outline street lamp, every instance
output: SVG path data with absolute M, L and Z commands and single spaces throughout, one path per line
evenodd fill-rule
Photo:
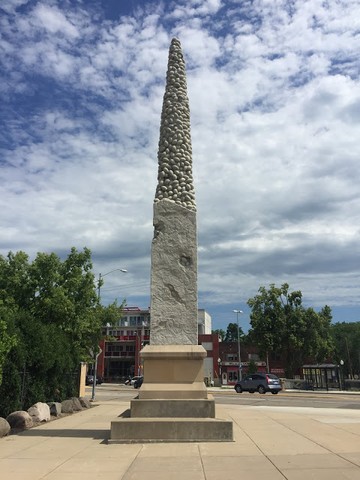
M 98 358 L 99 356 L 102 352 L 101 348 L 99 348 L 97 354 L 94 350 L 93 354 L 94 360 L 93 369 L 94 367 L 93 376 L 92 394 L 90 402 L 91 401 L 94 402 L 95 400 L 95 392 L 97 380 L 97 366 Z
M 343 373 L 344 360 L 341 359 L 339 363 L 340 363 L 339 374 L 339 382 L 340 390 L 344 390 L 345 389 L 344 387 L 345 385 Z
M 98 299 L 100 303 L 101 295 L 100 296 L 101 289 L 101 281 L 103 277 L 116 271 L 120 271 L 124 273 L 127 273 L 127 271 L 126 269 L 122 269 L 118 268 L 104 274 L 99 273 L 98 286 Z
M 237 332 L 238 350 L 238 364 L 239 362 L 238 371 L 238 377 L 241 382 L 242 379 L 241 360 L 241 358 L 240 341 L 239 322 L 239 314 L 242 314 L 243 312 L 242 310 L 238 310 L 234 309 L 233 312 L 236 313 L 237 321 Z
M 145 340 L 145 327 L 148 327 L 148 323 L 146 320 L 142 320 L 140 334 L 140 342 L 139 349 L 137 353 L 138 359 L 138 376 L 143 375 L 144 370 L 143 366 L 143 362 L 141 358 L 140 357 L 140 351 L 144 348 Z
M 98 357 L 102 352 L 102 351 L 99 347 L 99 350 L 97 354 L 94 350 L 93 355 L 94 359 L 93 368 L 93 377 L 92 394 L 91 401 L 95 401 L 95 392 L 97 380 L 97 369 Z M 101 281 L 103 277 L 116 271 L 120 271 L 124 273 L 128 273 L 126 269 L 120 269 L 118 268 L 104 274 L 99 273 L 98 286 L 98 301 L 100 302 L 101 297 L 100 292 L 101 294 Z
M 220 383 L 220 388 L 222 385 L 222 370 L 221 372 L 222 362 L 220 356 L 217 361 L 218 365 L 218 372 Z

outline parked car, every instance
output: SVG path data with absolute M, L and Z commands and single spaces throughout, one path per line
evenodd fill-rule
M 265 394 L 267 392 L 271 392 L 272 394 L 276 394 L 282 390 L 280 379 L 276 375 L 269 373 L 255 373 L 247 376 L 240 381 L 238 381 L 234 387 L 237 393 L 242 393 L 243 391 L 247 391 L 251 393 L 257 391 L 261 394 Z
M 134 382 L 134 388 L 140 388 L 143 383 L 143 376 L 139 376 L 139 378 L 138 376 Z
M 86 385 L 93 385 L 94 383 L 94 376 L 92 375 L 86 375 Z M 96 384 L 100 384 L 99 385 L 103 383 L 103 381 L 102 377 L 98 376 L 96 379 Z

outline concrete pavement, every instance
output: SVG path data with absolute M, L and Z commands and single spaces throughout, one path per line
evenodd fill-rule
M 110 422 L 130 405 L 128 401 L 112 400 L 98 402 L 95 407 L 51 422 L 21 433 L 0 439 L 0 479 L 5 480 L 133 480 L 145 478 L 149 480 L 224 480 L 239 478 L 250 480 L 266 479 L 271 480 L 301 480 L 360 480 L 360 410 L 281 407 L 261 407 L 234 405 L 216 405 L 217 418 L 232 419 L 234 426 L 234 443 L 126 444 L 108 445 L 106 441 L 109 437 Z

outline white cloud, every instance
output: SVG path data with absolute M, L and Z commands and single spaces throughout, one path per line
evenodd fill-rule
M 223 4 L 220 0 L 192 0 L 181 4 L 181 2 L 174 2 L 171 9 L 169 9 L 170 13 L 167 14 L 167 18 L 172 19 L 180 20 L 182 19 L 187 20 L 200 17 L 200 18 L 205 16 L 214 15 L 219 11 Z
M 17 8 L 23 6 L 21 5 L 25 5 L 30 1 L 28 0 L 6 0 L 1 4 L 0 8 L 9 14 L 15 14 Z
M 228 2 L 197 0 L 173 4 L 173 10 L 166 3 L 114 20 L 100 20 L 99 13 L 83 3 L 82 10 L 68 4 L 39 2 L 1 21 L 3 35 L 0 45 L 2 56 L 2 128 L 0 136 L 4 165 L 1 172 L 0 204 L 2 229 L 1 253 L 22 248 L 32 254 L 39 250 L 65 252 L 72 246 L 92 248 L 97 271 L 111 270 L 114 264 L 129 268 L 128 284 L 136 284 L 129 294 L 147 296 L 152 228 L 152 206 L 157 174 L 156 153 L 169 43 L 173 36 L 180 37 L 188 70 L 188 88 L 191 112 L 195 184 L 198 207 L 199 243 L 199 281 L 201 301 L 209 304 L 244 301 L 255 294 L 259 286 L 287 281 L 293 289 L 302 289 L 307 302 L 317 304 L 359 305 L 354 285 L 358 280 L 360 206 L 358 198 L 359 159 L 359 70 L 357 29 L 360 10 L 357 2 L 286 1 Z
M 40 3 L 34 9 L 33 14 L 39 26 L 40 26 L 44 29 L 51 34 L 59 33 L 66 37 L 75 38 L 79 36 L 79 34 L 75 26 L 66 18 L 66 14 L 62 13 L 59 9 L 55 7 L 51 7 Z

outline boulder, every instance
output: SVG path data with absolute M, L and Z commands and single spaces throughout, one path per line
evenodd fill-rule
M 85 397 L 80 397 L 79 400 L 83 408 L 87 408 L 85 409 L 91 408 L 91 404 L 89 400 Z
M 50 420 L 50 409 L 49 407 L 46 403 L 38 402 L 32 406 L 27 410 L 29 414 L 32 418 L 34 422 L 46 422 Z
M 79 399 L 80 398 L 74 397 L 72 397 L 71 400 L 73 403 L 73 411 L 81 411 L 83 408 Z
M 61 402 L 61 409 L 62 413 L 72 413 L 74 412 L 73 405 L 73 401 L 68 399 Z
M 0 438 L 5 436 L 9 433 L 11 428 L 10 425 L 7 420 L 1 417 L 0 418 Z
M 50 409 L 50 414 L 53 416 L 59 416 L 62 412 L 62 404 L 59 402 L 49 402 L 48 405 Z
M 33 422 L 32 418 L 27 411 L 16 411 L 8 415 L 6 419 L 12 429 L 28 429 L 32 427 L 33 426 Z

